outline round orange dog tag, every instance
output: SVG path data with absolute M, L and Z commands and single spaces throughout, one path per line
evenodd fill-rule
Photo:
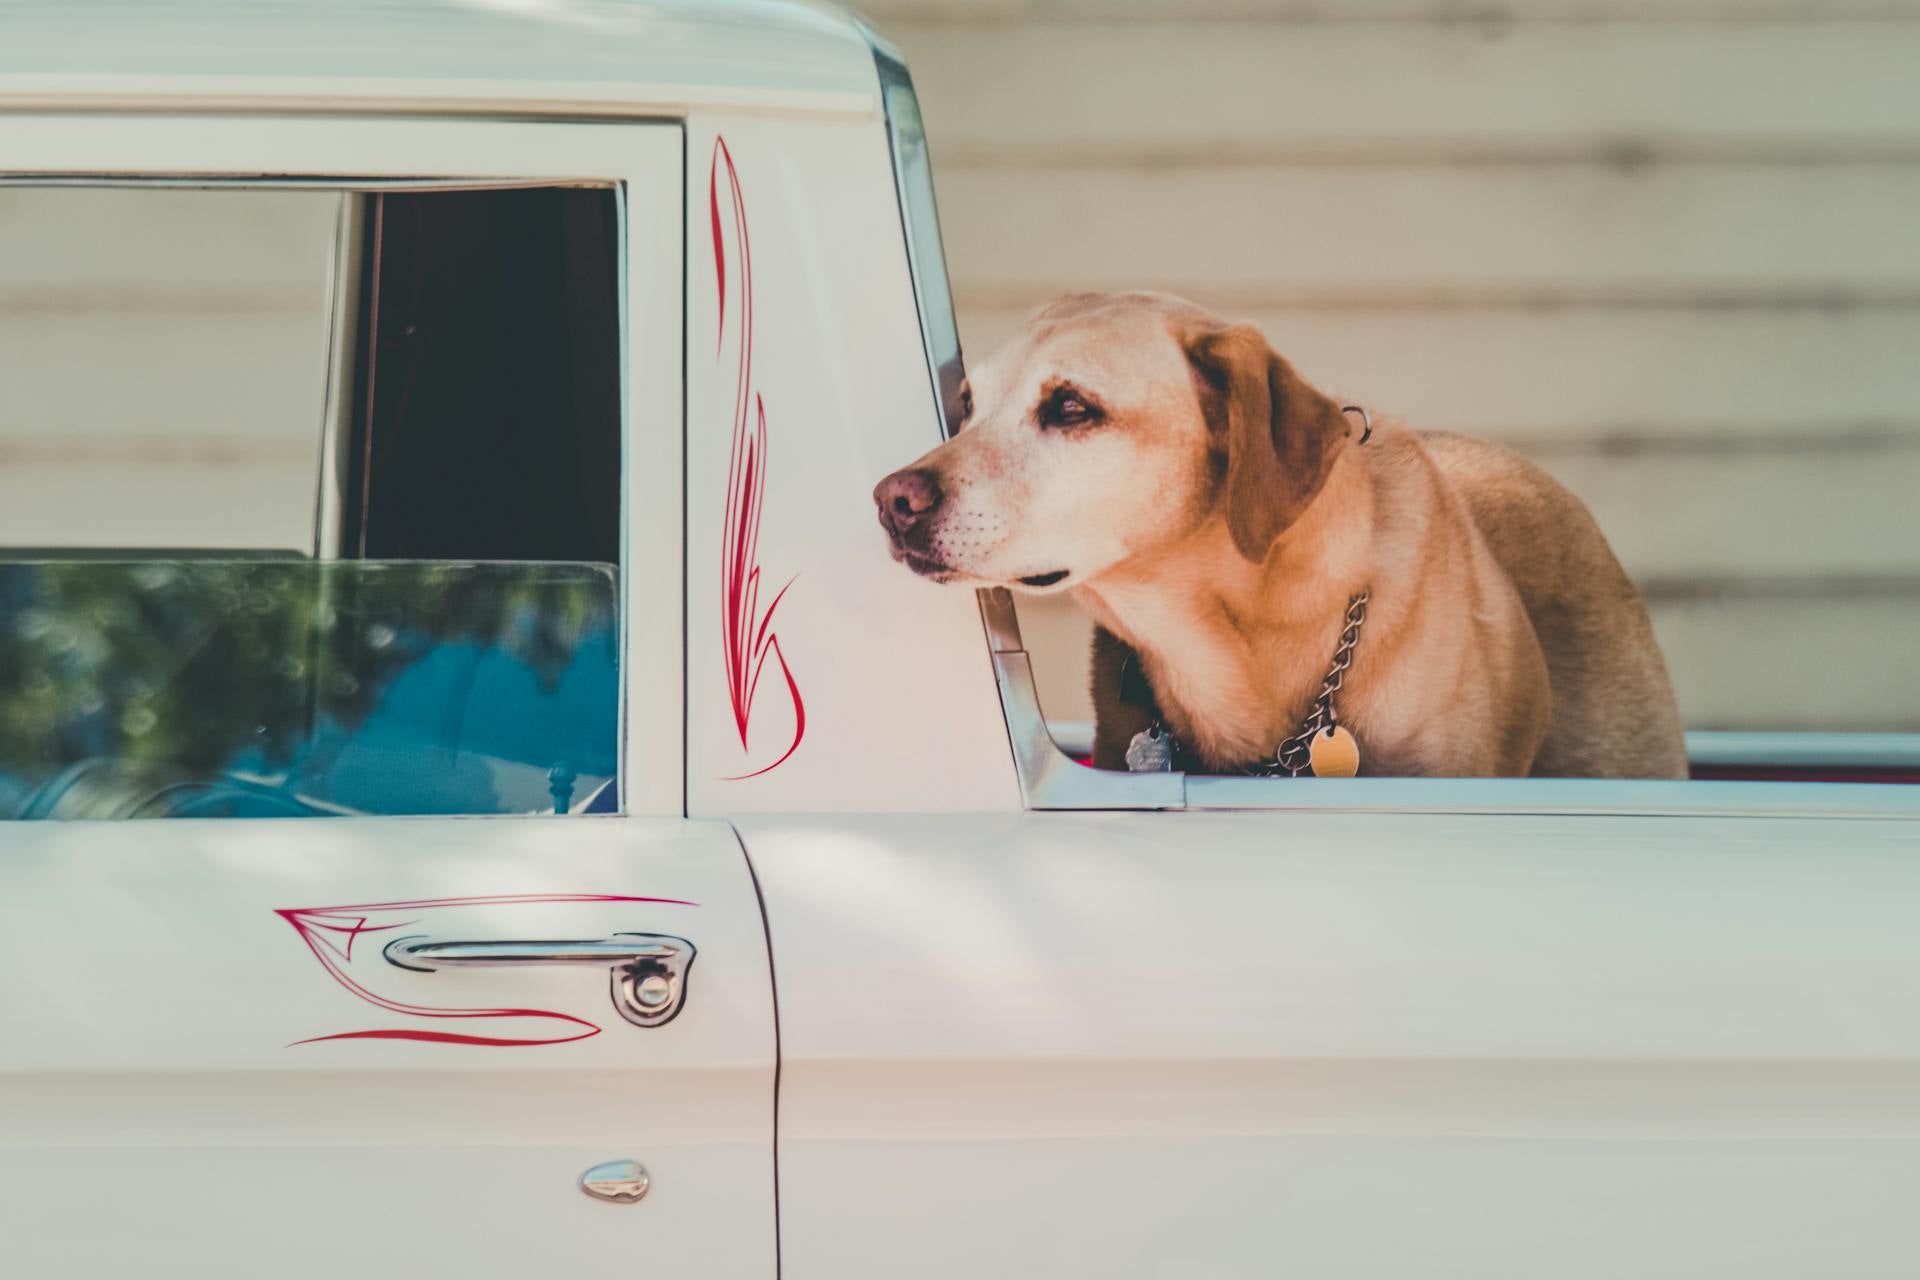
M 1322 778 L 1348 778 L 1357 776 L 1360 760 L 1357 739 L 1343 726 L 1334 726 L 1313 737 L 1309 752 L 1309 766 L 1313 775 Z

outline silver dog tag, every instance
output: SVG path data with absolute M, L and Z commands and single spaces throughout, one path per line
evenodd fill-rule
M 1126 766 L 1130 772 L 1167 772 L 1173 769 L 1173 748 L 1172 735 L 1158 725 L 1134 734 L 1125 753 Z

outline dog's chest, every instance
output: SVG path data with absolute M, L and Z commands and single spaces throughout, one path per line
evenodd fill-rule
M 1225 646 L 1148 662 L 1147 670 L 1163 715 L 1183 744 L 1212 768 L 1235 769 L 1271 759 L 1281 741 L 1297 732 L 1320 687 L 1320 672 L 1303 663 L 1273 659 L 1252 646 L 1238 653 Z
M 1234 770 L 1271 759 L 1282 740 L 1296 733 L 1319 693 L 1339 633 L 1336 625 L 1325 642 L 1265 633 L 1249 635 L 1220 611 L 1144 592 L 1113 600 L 1084 601 L 1100 623 L 1134 649 L 1148 679 L 1155 708 L 1187 750 L 1213 769 Z

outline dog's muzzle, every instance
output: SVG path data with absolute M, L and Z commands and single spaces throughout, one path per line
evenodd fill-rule
M 931 534 L 943 497 L 936 472 L 923 468 L 909 468 L 889 475 L 876 486 L 873 494 L 880 524 L 889 536 L 893 558 L 922 576 L 943 578 L 952 571 L 931 552 Z

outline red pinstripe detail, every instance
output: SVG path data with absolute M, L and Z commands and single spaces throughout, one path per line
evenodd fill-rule
M 452 906 L 575 903 L 646 903 L 693 906 L 698 904 L 678 899 L 606 894 L 520 894 L 403 901 L 275 910 L 294 930 L 333 980 L 358 998 L 387 1011 L 412 1017 L 474 1019 L 531 1018 L 562 1024 L 551 1037 L 509 1038 L 413 1029 L 377 1029 L 336 1033 L 294 1041 L 295 1045 L 337 1040 L 386 1039 L 496 1047 L 512 1047 L 567 1043 L 598 1035 L 603 1028 L 591 1021 L 558 1011 L 526 1008 L 449 1008 L 411 1004 L 387 998 L 356 981 L 346 972 L 357 940 L 364 935 L 390 932 L 418 922 L 412 919 L 373 924 L 374 915 L 385 912 L 424 912 Z
M 753 289 L 750 238 L 739 176 L 723 138 L 716 138 L 710 174 L 709 191 L 718 309 L 717 354 L 723 352 L 727 333 L 727 226 L 731 226 L 738 261 L 737 282 L 741 302 L 734 315 L 739 331 L 730 459 L 724 513 L 721 576 L 723 654 L 732 712 L 743 753 L 750 753 L 749 732 L 758 687 L 770 657 L 775 663 L 794 712 L 793 737 L 772 762 L 728 780 L 742 780 L 763 775 L 786 761 L 797 750 L 806 732 L 805 702 L 772 623 L 775 612 L 794 580 L 789 579 L 763 611 L 759 607 L 761 576 L 758 554 L 767 479 L 768 433 L 764 400 L 752 385 Z M 723 191 L 730 216 L 723 218 Z

